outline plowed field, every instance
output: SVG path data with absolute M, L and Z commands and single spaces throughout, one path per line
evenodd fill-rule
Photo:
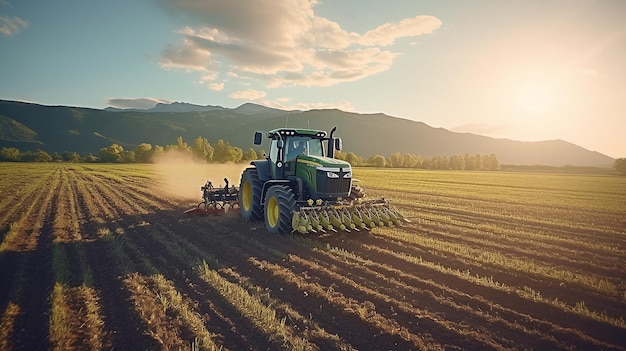
M 83 349 L 143 350 L 147 349 L 288 350 L 494 350 L 508 349 L 626 350 L 626 177 L 464 172 L 437 172 L 361 169 L 354 170 L 369 197 L 386 196 L 412 223 L 352 233 L 274 236 L 267 233 L 262 223 L 245 223 L 235 211 L 219 217 L 182 216 L 182 212 L 198 201 L 205 178 L 189 179 L 179 186 L 197 188 L 196 200 L 170 190 L 171 177 L 150 165 L 0 164 L 0 350 Z M 220 180 L 221 166 L 206 165 L 206 173 Z

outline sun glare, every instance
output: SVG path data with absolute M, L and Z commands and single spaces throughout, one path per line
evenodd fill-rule
M 518 94 L 518 104 L 524 111 L 538 113 L 547 111 L 551 106 L 553 102 L 553 97 L 549 88 L 539 84 L 531 85 L 522 86 Z

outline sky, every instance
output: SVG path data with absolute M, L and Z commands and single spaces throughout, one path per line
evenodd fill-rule
M 125 0 L 91 1 L 0 0 L 0 99 L 92 108 L 150 108 L 157 103 L 182 102 L 231 108 L 250 102 L 283 109 L 335 108 L 356 113 L 380 113 L 423 122 L 431 126 L 494 137 L 526 141 L 561 139 L 613 157 L 626 157 L 626 1 L 622 0 L 270 0 Z

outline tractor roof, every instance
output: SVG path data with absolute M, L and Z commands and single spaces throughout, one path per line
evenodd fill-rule
M 314 138 L 325 138 L 327 134 L 326 131 L 315 130 L 311 129 L 306 129 L 284 128 L 278 128 L 268 132 L 268 136 L 273 139 L 276 135 L 287 136 L 308 136 Z

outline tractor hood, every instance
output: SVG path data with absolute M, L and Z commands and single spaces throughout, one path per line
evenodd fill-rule
M 306 166 L 315 168 L 319 170 L 335 172 L 341 172 L 346 173 L 351 171 L 351 166 L 348 162 L 328 157 L 320 156 L 302 155 L 297 156 L 297 162 Z

